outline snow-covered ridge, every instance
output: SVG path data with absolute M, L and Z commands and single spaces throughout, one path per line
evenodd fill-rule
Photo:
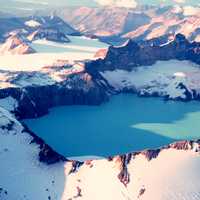
M 105 199 L 110 200 L 114 199 L 119 200 L 134 200 L 138 199 L 147 200 L 151 199 L 160 200 L 174 200 L 179 199 L 194 200 L 198 200 L 200 196 L 199 187 L 200 189 L 198 170 L 200 163 L 199 146 L 200 148 L 199 142 L 178 142 L 160 150 L 145 151 L 140 153 L 136 153 L 113 157 L 108 159 L 86 161 L 80 165 L 73 162 L 71 163 L 72 167 L 68 172 L 69 174 L 65 193 L 64 194 L 64 199 L 80 199 L 88 200 L 93 199 L 98 200 Z
M 88 8 L 84 7 L 71 9 L 72 8 L 64 8 L 58 11 L 59 15 L 68 22 L 69 22 L 75 27 L 82 32 L 86 33 L 89 35 L 105 38 L 107 37 L 107 42 L 116 42 L 112 38 L 117 35 L 119 36 L 116 40 L 122 41 L 126 38 L 134 38 L 137 40 L 147 40 L 152 39 L 166 35 L 170 34 L 174 35 L 178 33 L 183 33 L 191 40 L 199 41 L 200 10 L 199 6 L 184 6 L 179 5 L 171 6 L 167 6 L 159 5 L 161 6 L 149 7 L 145 6 L 143 7 L 139 6 L 138 8 L 134 9 L 128 9 L 111 7 L 95 8 Z

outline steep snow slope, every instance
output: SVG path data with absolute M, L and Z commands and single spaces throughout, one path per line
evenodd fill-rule
M 193 144 L 194 146 L 188 150 L 182 150 L 177 148 L 163 149 L 160 153 L 156 152 L 134 154 L 130 154 L 126 156 L 117 156 L 108 160 L 99 160 L 87 161 L 78 169 L 74 172 L 70 173 L 67 180 L 66 190 L 64 194 L 64 199 L 69 199 L 92 200 L 90 199 L 100 200 L 104 199 L 111 200 L 134 200 L 138 199 L 145 200 L 178 200 L 182 199 L 189 200 L 198 200 L 200 197 L 200 186 L 198 169 L 200 165 L 200 158 L 199 153 L 194 152 L 199 148 L 199 144 Z
M 40 149 L 38 144 L 32 143 L 33 137 L 31 136 L 25 131 L 23 126 L 7 111 L 1 108 L 0 109 L 0 158 L 1 162 L 0 169 L 0 200 L 18 200 L 16 199 L 32 200 L 38 199 L 39 200 L 49 199 L 56 200 L 60 200 L 65 187 L 66 178 L 64 172 L 64 163 L 62 162 L 49 166 L 38 161 L 38 156 Z

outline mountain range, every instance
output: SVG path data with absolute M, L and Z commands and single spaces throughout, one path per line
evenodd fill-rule
M 0 17 L 1 28 L 0 31 L 0 41 L 3 41 L 8 37 L 14 33 L 15 34 L 26 35 L 26 36 L 34 32 L 34 31 L 43 30 L 52 30 L 53 33 L 57 32 L 57 34 L 61 33 L 64 35 L 80 35 L 80 33 L 73 28 L 68 24 L 65 22 L 60 18 L 56 16 L 52 15 L 53 16 L 40 16 L 20 17 Z
M 64 8 L 57 11 L 57 14 L 70 24 L 75 28 L 81 32 L 92 37 L 97 37 L 105 41 L 111 42 L 122 42 L 129 38 L 133 38 L 136 40 L 147 40 L 163 36 L 164 35 L 173 35 L 179 33 L 183 34 L 190 40 L 200 41 L 200 33 L 199 29 L 200 23 L 200 7 L 184 6 L 180 6 L 176 5 L 174 6 L 162 6 L 158 7 L 152 6 L 143 6 L 135 9 L 111 7 L 99 8 L 80 7 L 78 8 Z

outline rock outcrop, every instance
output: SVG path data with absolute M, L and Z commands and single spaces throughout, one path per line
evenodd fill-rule
M 56 29 L 47 28 L 45 29 L 39 29 L 35 31 L 32 33 L 27 37 L 29 41 L 40 40 L 38 39 L 43 39 L 56 42 L 66 43 L 70 42 L 69 38 L 63 33 Z
M 3 43 L 0 47 L 0 55 L 9 54 L 14 55 L 18 54 L 16 55 L 29 54 L 37 52 L 31 47 L 30 47 L 28 43 L 21 38 L 16 35 L 12 35 L 14 36 L 11 36 L 7 39 L 5 43 Z
M 156 63 L 156 61 L 165 61 L 174 59 L 181 60 L 188 60 L 198 64 L 200 64 L 200 58 L 199 60 L 200 50 L 200 43 L 194 42 L 190 42 L 186 39 L 184 35 L 180 34 L 177 34 L 174 40 L 166 44 L 161 46 L 157 45 L 153 46 L 148 44 L 139 44 L 133 40 L 129 40 L 124 46 L 118 47 L 111 46 L 109 49 L 105 59 L 98 60 L 90 63 L 87 66 L 89 71 L 91 66 L 95 66 L 99 70 L 103 71 L 104 70 L 109 70 L 122 69 L 130 71 L 135 67 L 142 66 L 147 66 L 152 65 Z

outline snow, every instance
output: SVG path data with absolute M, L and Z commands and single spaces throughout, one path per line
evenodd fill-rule
M 76 199 L 83 200 L 92 200 L 90 199 L 100 200 L 104 199 L 109 200 L 137 200 L 135 199 L 147 200 L 151 199 L 158 200 L 177 200 L 181 199 L 188 200 L 199 200 L 200 196 L 200 176 L 199 172 L 200 160 L 200 154 L 195 150 L 200 148 L 196 142 L 192 150 L 187 150 L 165 149 L 161 151 L 157 158 L 148 161 L 144 154 L 140 153 L 132 157 L 130 162 L 127 167 L 130 177 L 130 181 L 126 188 L 121 182 L 118 177 L 122 166 L 118 155 L 111 162 L 106 159 L 93 156 L 89 156 L 72 158 L 81 161 L 85 161 L 83 165 L 73 173 L 69 174 L 69 172 L 72 168 L 72 162 L 62 162 L 52 165 L 48 165 L 38 162 L 39 146 L 31 142 L 33 138 L 28 133 L 23 131 L 23 127 L 10 112 L 0 107 L 0 160 L 2 161 L 0 167 L 0 199 L 5 200 L 13 200 L 17 199 L 32 200 L 38 199 L 39 200 L 47 199 L 56 200 Z M 6 99 L 0 101 L 0 105 L 5 105 L 9 107 L 5 102 L 16 102 L 10 96 Z M 142 188 L 145 194 L 139 197 Z
M 173 40 L 169 40 L 165 43 L 160 45 L 160 47 L 166 46 L 167 45 L 171 43 L 172 41 Z
M 69 199 L 77 195 L 77 188 L 81 189 L 81 196 L 77 198 L 80 200 L 92 200 L 90 199 L 100 200 L 104 199 L 111 200 L 113 199 L 118 200 L 137 200 L 135 199 L 147 200 L 151 199 L 158 200 L 177 200 L 181 199 L 188 200 L 198 200 L 200 197 L 200 184 L 199 180 L 200 176 L 199 174 L 200 158 L 199 154 L 192 151 L 186 151 L 171 149 L 162 150 L 158 157 L 150 161 L 147 160 L 144 155 L 140 154 L 132 158 L 127 168 L 130 175 L 130 183 L 125 187 L 118 178 L 118 174 L 120 173 L 121 165 L 118 157 L 115 157 L 113 161 L 103 160 L 94 160 L 89 164 L 85 163 L 77 172 L 69 175 L 65 192 L 62 199 Z M 141 189 L 144 189 L 144 194 L 140 196 Z
M 175 75 L 173 76 L 180 77 L 184 77 L 185 79 L 186 75 L 186 74 L 182 72 L 177 72 L 173 74 Z
M 16 69 L 12 69 L 15 71 L 3 71 L 5 70 L 0 71 L 0 87 L 1 89 L 6 88 L 10 88 L 17 87 L 21 88 L 29 86 L 39 86 L 52 85 L 56 83 L 59 83 L 68 79 L 69 75 L 74 74 L 76 74 L 84 71 L 84 63 L 80 62 L 78 62 L 72 65 L 69 65 L 68 61 L 64 60 L 58 60 L 58 61 L 49 66 L 47 66 L 39 70 L 34 71 L 30 71 L 35 69 L 34 67 L 29 69 L 28 68 L 26 72 L 25 70 L 26 68 L 23 69 L 23 71 L 17 71 Z
M 0 167 L 0 200 L 16 200 L 20 199 L 27 200 L 36 200 L 34 199 L 43 200 L 47 199 L 56 200 L 61 200 L 64 192 L 66 189 L 67 176 L 66 171 L 71 165 L 67 163 L 62 162 L 55 164 L 51 165 L 47 165 L 39 162 L 38 158 L 39 148 L 38 144 L 31 143 L 33 138 L 28 133 L 23 131 L 23 127 L 20 122 L 16 120 L 14 116 L 4 109 L 0 107 L 0 160 L 2 161 Z M 96 157 L 87 156 L 76 158 L 79 160 L 84 161 L 87 159 L 98 158 Z M 10 128 L 4 128 L 13 123 L 14 123 Z
M 91 199 L 100 200 L 104 199 L 109 200 L 137 200 L 135 199 L 147 200 L 151 199 L 158 200 L 200 200 L 200 176 L 199 172 L 200 160 L 199 154 L 192 151 L 186 151 L 171 149 L 162 150 L 157 158 L 149 161 L 141 154 L 134 157 L 128 165 L 128 171 L 130 175 L 130 182 L 126 187 L 119 181 L 118 177 L 121 167 L 118 156 L 112 162 L 102 158 L 91 156 L 68 158 L 81 161 L 91 160 L 89 165 L 87 161 L 76 172 L 69 175 L 72 163 L 70 162 L 65 163 L 63 162 L 48 166 L 38 161 L 39 146 L 35 144 L 31 143 L 32 137 L 28 133 L 23 131 L 23 125 L 8 111 L 13 111 L 17 108 L 18 104 L 16 100 L 10 96 L 0 100 L 0 194 L 0 199 L 5 200 L 16 200 L 20 199 L 29 200 L 43 200 L 47 199 L 54 200 L 64 200 L 68 199 L 91 200 Z M 79 46 L 74 46 L 70 44 L 67 48 L 78 50 L 78 52 L 50 53 L 40 53 L 25 55 L 10 55 L 0 56 L 0 88 L 13 87 L 25 87 L 31 85 L 47 85 L 61 81 L 71 74 L 80 72 L 85 69 L 83 64 L 74 64 L 76 60 L 81 60 L 92 59 L 97 48 L 89 46 L 85 47 Z M 158 62 L 154 66 L 139 67 L 130 72 L 123 70 L 105 71 L 100 74 L 117 90 L 121 90 L 125 87 L 135 88 L 139 93 L 146 92 L 150 93 L 157 92 L 161 95 L 168 95 L 172 98 L 180 97 L 185 98 L 184 94 L 185 90 L 178 87 L 181 82 L 190 90 L 195 90 L 200 93 L 200 67 L 187 61 L 174 61 Z M 55 70 L 50 68 L 59 60 L 66 60 L 73 65 L 71 68 L 60 68 Z M 57 44 L 47 42 L 51 46 L 64 47 Z M 144 194 L 139 197 L 140 190 L 144 188 Z M 81 191 L 81 195 L 77 197 L 79 189 Z M 48 68 L 43 68 L 47 66 L 51 66 Z
M 30 27 L 35 27 L 33 28 L 38 27 L 42 25 L 37 21 L 33 20 L 28 20 L 30 21 L 26 21 L 24 24 Z
M 200 70 L 199 66 L 193 63 L 186 61 L 182 61 L 172 60 L 170 61 L 159 61 L 153 66 L 138 67 L 131 71 L 131 72 L 123 70 L 107 71 L 101 72 L 102 76 L 117 90 L 121 90 L 125 87 L 132 88 L 138 91 L 138 93 L 147 93 L 151 94 L 157 92 L 161 96 L 169 95 L 169 97 L 174 98 L 180 97 L 185 99 L 185 93 L 184 95 L 185 90 L 178 87 L 181 82 L 190 90 L 194 89 L 198 93 L 200 90 Z
M 64 163 L 58 163 L 54 165 L 48 166 L 39 162 L 38 159 L 39 147 L 35 144 L 30 144 L 32 137 L 27 133 L 22 131 L 23 129 L 22 125 L 8 112 L 1 108 L 0 109 L 0 121 L 1 127 L 6 125 L 13 121 L 14 123 L 12 130 L 6 130 L 0 127 L 0 160 L 2 161 L 0 167 L 0 188 L 3 188 L 3 192 L 0 192 L 0 199 L 5 200 L 26 199 L 24 200 L 46 199 L 50 196 L 54 200 L 60 200 L 63 192 L 66 179 L 64 172 Z
M 42 68 L 46 66 L 50 66 L 58 60 L 68 60 L 72 63 L 76 60 L 81 60 L 92 59 L 94 54 L 90 53 L 83 53 L 67 52 L 65 53 L 37 53 L 25 55 L 8 55 L 0 56 L 0 70 L 19 71 L 38 71 Z
M 82 37 L 69 36 L 71 42 L 66 44 L 62 44 L 54 42 L 43 40 L 38 40 L 34 41 L 31 45 L 37 53 L 32 54 L 20 55 L 10 55 L 8 54 L 4 55 L 0 55 L 0 70 L 19 71 L 38 71 L 42 68 L 46 66 L 50 66 L 58 60 L 67 60 L 71 63 L 74 63 L 74 61 L 82 61 L 90 59 L 95 59 L 94 57 L 97 51 L 102 48 L 107 48 L 105 47 L 109 46 L 97 40 L 90 39 L 86 39 Z
M 5 109 L 9 111 L 15 111 L 18 106 L 18 104 L 17 100 L 10 96 L 2 99 L 0 99 L 0 106 Z
M 95 59 L 94 56 L 97 50 L 101 48 L 101 46 L 106 46 L 105 44 L 100 42 L 97 40 L 88 39 L 80 37 L 70 36 L 71 44 L 62 44 L 54 42 L 43 40 L 35 41 L 34 45 L 39 43 L 41 45 L 36 47 L 37 53 L 32 54 L 20 55 L 0 55 L 0 88 L 17 87 L 24 87 L 32 85 L 37 85 L 41 86 L 46 85 L 51 85 L 64 80 L 71 74 L 79 73 L 84 70 L 84 62 L 89 59 Z M 63 66 L 67 66 L 64 69 Z

